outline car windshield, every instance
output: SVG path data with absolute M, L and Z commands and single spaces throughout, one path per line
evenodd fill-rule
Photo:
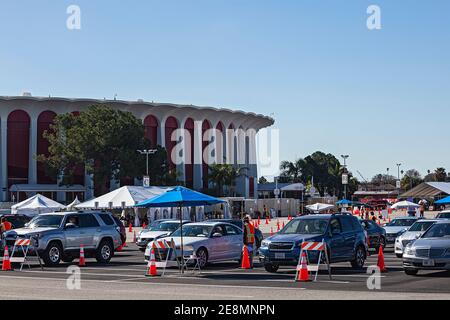
M 182 233 L 184 237 L 208 237 L 213 227 L 212 225 L 184 225 L 182 228 L 183 233 Z M 181 228 L 179 228 L 171 235 L 175 237 L 177 236 L 181 236 Z
M 326 231 L 328 223 L 328 220 L 324 219 L 295 219 L 288 223 L 278 234 L 324 234 Z
M 163 222 L 158 225 L 149 229 L 149 231 L 169 231 L 173 232 L 174 231 L 179 227 L 180 223 L 178 222 Z
M 51 227 L 58 228 L 61 224 L 62 218 L 63 220 L 63 215 L 38 215 L 31 220 L 28 225 L 27 228 L 32 228 L 30 229 L 41 227 Z
M 159 231 L 159 228 L 162 223 L 167 222 L 165 221 L 155 221 L 153 222 L 144 229 L 146 231 Z
M 415 222 L 418 220 L 414 219 L 395 219 L 390 222 L 391 223 L 386 224 L 386 226 L 391 226 L 395 227 L 397 226 L 399 227 L 410 226 Z
M 422 237 L 423 238 L 433 238 L 450 237 L 450 226 L 449 222 L 444 224 L 436 224 L 432 226 L 426 231 Z
M 438 216 L 439 218 L 443 218 L 448 219 L 450 218 L 450 212 L 447 212 L 443 213 L 439 213 Z
M 408 231 L 413 231 L 422 232 L 427 230 L 430 226 L 434 224 L 434 222 L 430 221 L 418 221 L 412 225 Z

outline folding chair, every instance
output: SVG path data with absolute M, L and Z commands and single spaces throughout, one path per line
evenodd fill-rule
M 189 254 L 184 254 L 183 259 L 182 268 L 186 270 L 187 271 L 192 271 L 194 274 L 197 270 L 199 274 L 200 272 L 201 274 L 201 270 L 198 257 L 196 256 L 195 249 L 191 246 L 184 246 L 184 251 L 187 252 L 193 252 Z M 188 264 L 192 264 L 191 263 L 193 264 L 193 268 L 189 269 Z

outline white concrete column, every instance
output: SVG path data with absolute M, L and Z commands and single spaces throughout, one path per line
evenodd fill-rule
M 7 116 L 2 116 L 0 120 L 0 177 L 0 201 L 6 201 L 8 197 L 7 186 L 8 188 L 8 183 L 7 160 Z
M 30 134 L 29 155 L 29 163 L 28 180 L 28 184 L 36 184 L 37 182 L 37 162 L 35 158 L 37 154 L 37 117 L 33 116 L 31 117 L 30 130 L 29 136 Z
M 202 121 L 194 121 L 194 135 L 192 143 L 194 144 L 194 153 L 193 157 L 194 165 L 193 164 L 194 176 L 193 174 L 194 183 L 193 181 L 194 189 L 200 190 L 203 186 L 202 177 L 203 176 L 202 169 Z
M 158 144 L 159 144 L 163 147 L 165 147 L 165 119 L 163 123 L 162 121 L 161 124 L 159 128 L 160 134 L 158 136 Z

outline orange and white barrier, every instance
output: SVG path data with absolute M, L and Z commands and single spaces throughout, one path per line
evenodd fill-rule
M 314 282 L 317 280 L 318 273 L 320 269 L 322 259 L 322 255 L 324 255 L 326 265 L 329 275 L 330 280 L 332 279 L 331 274 L 331 269 L 330 262 L 326 248 L 326 244 L 324 240 L 321 242 L 316 242 L 310 241 L 312 242 L 304 241 L 301 245 L 301 249 L 299 257 L 298 266 L 305 267 L 305 263 L 300 260 L 306 258 L 307 271 L 315 272 Z M 307 252 L 309 251 L 319 251 L 319 255 L 317 265 L 312 265 L 307 261 L 308 257 Z M 298 275 L 296 271 L 296 282 Z

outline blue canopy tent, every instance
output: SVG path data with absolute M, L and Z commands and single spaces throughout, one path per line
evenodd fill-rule
M 134 206 L 139 207 L 145 208 L 156 207 L 180 207 L 180 227 L 181 253 L 181 257 L 185 256 L 184 255 L 183 242 L 183 228 L 182 219 L 183 221 L 182 208 L 185 207 L 192 207 L 208 205 L 212 205 L 221 203 L 225 203 L 226 201 L 189 189 L 181 186 L 178 186 L 160 195 L 144 201 L 139 203 Z
M 441 205 L 450 204 L 450 196 L 447 197 L 442 199 L 435 202 L 435 204 Z
M 351 205 L 353 202 L 349 200 L 345 199 L 343 199 L 335 203 L 338 205 L 346 205 L 344 204 L 348 205 Z

